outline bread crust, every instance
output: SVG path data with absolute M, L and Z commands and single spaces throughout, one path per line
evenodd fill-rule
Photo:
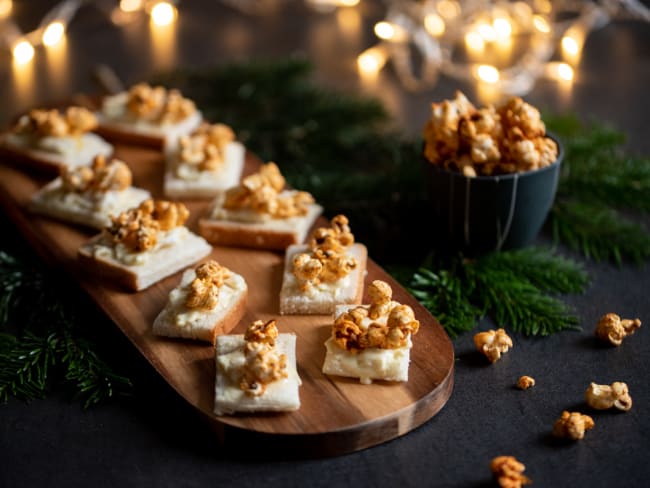
M 289 245 L 302 243 L 315 221 L 322 212 L 322 207 L 313 203 L 310 207 L 310 212 L 300 226 L 291 230 L 274 228 L 272 223 L 248 223 L 206 218 L 201 218 L 198 224 L 199 234 L 209 242 L 216 245 L 275 250 L 285 250 Z
M 248 296 L 248 289 L 246 286 L 238 295 L 235 301 L 213 325 L 211 329 L 186 327 L 181 328 L 177 327 L 170 322 L 175 316 L 164 309 L 155 320 L 153 326 L 153 332 L 158 335 L 175 338 L 183 338 L 200 340 L 212 343 L 214 345 L 219 335 L 226 334 L 233 330 L 240 321 L 245 313 Z
M 183 243 L 182 252 L 173 252 L 174 260 L 162 260 L 154 265 L 148 264 L 137 266 L 128 266 L 112 258 L 94 257 L 93 252 L 93 246 L 103 238 L 103 233 L 97 236 L 79 248 L 78 253 L 78 259 L 82 269 L 92 270 L 100 280 L 113 282 L 132 291 L 140 291 L 165 278 L 193 264 L 211 253 L 212 247 L 199 237 L 190 233 L 188 237 L 192 241 Z

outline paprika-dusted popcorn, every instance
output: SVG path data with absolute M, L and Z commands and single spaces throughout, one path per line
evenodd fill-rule
M 503 105 L 498 107 L 490 106 L 479 108 L 474 107 L 461 92 L 457 92 L 455 99 L 432 104 L 432 115 L 424 129 L 425 150 L 423 155 L 433 164 L 460 172 L 469 177 L 502 174 L 535 170 L 551 165 L 557 159 L 558 151 L 556 143 L 545 135 L 545 127 L 538 110 L 518 97 L 511 98 Z

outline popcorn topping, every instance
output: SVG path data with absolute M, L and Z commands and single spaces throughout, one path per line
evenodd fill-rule
M 627 384 L 622 382 L 615 382 L 610 385 L 599 385 L 592 382 L 589 387 L 585 395 L 586 403 L 593 408 L 599 410 L 609 409 L 613 407 L 622 411 L 627 411 L 631 409 L 632 405 L 632 399 L 629 393 Z
M 502 106 L 497 108 L 490 106 L 478 109 L 473 106 L 462 93 L 457 92 L 455 99 L 432 104 L 432 116 L 424 128 L 425 156 L 431 163 L 462 172 L 465 176 L 490 175 L 534 170 L 550 165 L 557 159 L 558 149 L 554 141 L 545 136 L 545 127 L 538 110 L 518 97 L 513 97 Z
M 409 306 L 390 301 L 387 308 L 385 301 L 386 296 L 392 296 L 392 290 L 388 284 L 379 280 L 374 280 L 371 286 L 376 290 L 381 290 L 381 292 L 370 294 L 371 302 L 369 307 L 358 306 L 336 317 L 332 329 L 332 336 L 334 341 L 339 347 L 354 353 L 367 348 L 394 349 L 405 347 L 408 343 L 409 336 L 417 333 L 419 329 L 419 322 L 415 319 L 413 309 Z M 361 325 L 366 318 L 376 320 L 382 316 L 388 316 L 385 325 L 373 321 L 365 328 Z M 380 315 L 370 317 L 370 310 L 375 310 L 375 315 L 379 309 L 385 311 Z
M 608 313 L 600 318 L 595 331 L 595 334 L 598 338 L 611 344 L 617 346 L 621 345 L 623 339 L 629 335 L 632 335 L 641 325 L 640 319 L 621 319 L 616 313 Z
M 502 327 L 497 330 L 491 330 L 484 332 L 477 333 L 473 339 L 477 350 L 485 355 L 491 363 L 493 363 L 500 359 L 502 354 L 507 352 L 513 345 L 512 340 Z
M 196 108 L 194 102 L 182 96 L 179 91 L 174 89 L 168 90 L 161 86 L 153 87 L 145 83 L 141 83 L 133 86 L 128 92 L 126 104 L 127 112 L 134 117 L 138 119 L 142 119 L 164 123 L 175 123 L 181 121 L 196 112 Z
M 568 438 L 574 440 L 579 440 L 584 438 L 585 432 L 593 428 L 595 424 L 593 420 L 590 416 L 582 414 L 578 412 L 573 412 L 563 411 L 561 417 L 555 421 L 552 434 L 558 437 Z
M 114 244 L 120 243 L 132 251 L 141 252 L 152 248 L 157 244 L 158 231 L 164 231 L 183 225 L 189 215 L 188 211 L 184 204 L 180 203 L 149 199 L 144 201 L 139 206 L 111 217 L 112 223 L 104 229 L 111 238 Z
M 296 216 L 305 216 L 308 212 L 308 206 L 315 201 L 309 193 L 301 191 L 293 192 L 287 195 L 280 194 L 285 186 L 285 180 L 275 163 L 269 162 L 261 167 L 259 172 L 244 178 L 240 186 L 229 189 L 226 193 L 223 207 L 227 209 L 249 209 L 260 214 L 266 214 L 273 218 L 284 219 Z
M 188 308 L 197 309 L 211 310 L 218 304 L 219 296 L 219 291 L 225 280 L 231 276 L 230 270 L 213 260 L 211 260 L 196 267 L 196 278 L 191 282 L 189 291 L 185 303 Z
M 229 126 L 222 124 L 210 124 L 204 123 L 191 135 L 181 137 L 179 141 L 180 145 L 180 163 L 194 166 L 201 171 L 214 171 L 220 169 L 224 163 L 224 154 L 225 148 L 229 143 L 234 141 L 235 137 L 234 133 Z
M 102 193 L 110 191 L 121 191 L 131 186 L 132 180 L 132 173 L 128 166 L 123 162 L 117 159 L 113 159 L 107 163 L 106 158 L 102 155 L 97 155 L 93 161 L 92 166 L 80 166 L 71 168 L 63 167 L 61 171 L 62 187 L 65 191 L 77 193 L 90 192 L 95 192 Z
M 526 390 L 534 386 L 535 384 L 535 379 L 529 376 L 525 375 L 519 378 L 517 382 L 517 386 L 519 389 Z
M 249 326 L 244 336 L 245 341 L 244 352 L 245 360 L 240 387 L 248 396 L 259 396 L 263 395 L 268 384 L 288 376 L 286 369 L 286 354 L 279 354 L 275 348 L 275 339 L 279 336 L 275 320 L 263 321 L 257 320 Z
M 293 257 L 293 273 L 297 280 L 302 291 L 307 293 L 315 286 L 321 283 L 334 283 L 351 273 L 358 265 L 357 260 L 347 254 L 347 250 L 354 242 L 354 237 L 350 230 L 348 218 L 343 215 L 337 215 L 332 219 L 330 228 L 321 227 L 315 230 L 309 240 L 308 245 L 311 251 L 304 253 L 299 253 Z
M 96 118 L 92 112 L 82 107 L 71 106 L 67 108 L 65 115 L 57 110 L 44 110 L 36 109 L 21 117 L 13 129 L 15 133 L 20 134 L 33 135 L 39 137 L 46 137 L 51 136 L 55 137 L 78 136 L 91 131 L 97 127 L 97 122 Z
M 493 458 L 490 464 L 490 468 L 499 486 L 503 488 L 519 488 L 523 485 L 533 483 L 530 479 L 522 474 L 525 470 L 525 465 L 518 461 L 512 456 L 500 456 Z

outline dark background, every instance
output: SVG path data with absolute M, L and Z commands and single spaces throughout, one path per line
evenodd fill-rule
M 85 411 L 62 391 L 28 405 L 13 399 L 0 408 L 0 486 L 205 486 L 491 486 L 488 463 L 496 455 L 509 454 L 524 462 L 536 486 L 647 486 L 650 473 L 647 449 L 650 444 L 649 395 L 647 372 L 650 368 L 650 341 L 648 335 L 650 276 L 648 266 L 585 263 L 593 282 L 584 295 L 566 297 L 580 319 L 582 329 L 535 340 L 512 334 L 516 347 L 491 367 L 474 350 L 471 332 L 455 339 L 456 381 L 454 392 L 443 410 L 420 428 L 400 438 L 360 452 L 329 459 L 301 460 L 254 459 L 223 446 L 190 407 L 162 381 L 124 336 L 81 295 L 80 303 L 88 312 L 88 328 L 94 328 L 106 358 L 134 379 L 134 394 Z M 126 85 L 148 78 L 154 71 L 180 66 L 201 67 L 232 60 L 266 59 L 294 55 L 310 58 L 315 65 L 314 80 L 326 87 L 380 97 L 404 131 L 417 135 L 429 115 L 429 102 L 452 96 L 458 87 L 474 98 L 473 88 L 444 78 L 433 88 L 417 94 L 406 91 L 387 68 L 373 87 L 360 83 L 356 68 L 356 54 L 373 44 L 372 24 L 384 16 L 384 3 L 364 1 L 348 13 L 319 14 L 296 1 L 282 3 L 275 12 L 259 16 L 245 15 L 217 1 L 205 2 L 182 0 L 171 56 L 156 60 L 146 17 L 122 28 L 114 27 L 101 10 L 85 6 L 70 23 L 63 69 L 52 70 L 42 50 L 37 48 L 30 85 L 18 79 L 8 53 L 0 52 L 1 115 L 3 123 L 27 108 L 74 95 L 99 91 L 91 73 L 99 62 L 111 66 Z M 649 132 L 650 28 L 641 22 L 615 22 L 589 35 L 577 77 L 569 93 L 562 93 L 554 82 L 540 80 L 526 100 L 551 112 L 574 112 L 583 120 L 593 119 L 611 124 L 629 135 L 628 150 L 646 155 L 650 150 Z M 549 435 L 554 421 L 564 409 L 586 411 L 582 398 L 589 382 L 627 381 L 635 405 L 628 413 L 594 412 L 595 428 L 579 443 L 558 443 Z M 608 312 L 643 320 L 644 326 L 618 348 L 600 346 L 592 334 L 599 316 Z M 14 14 L 23 30 L 34 29 L 52 2 L 15 2 Z M 12 226 L 3 220 L 2 242 L 8 249 L 25 246 Z M 522 373 L 535 377 L 538 385 L 523 393 L 512 386 Z M 482 330 L 493 327 L 487 320 L 478 326 Z

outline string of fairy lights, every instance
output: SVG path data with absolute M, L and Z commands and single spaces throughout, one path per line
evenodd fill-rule
M 14 61 L 18 64 L 27 64 L 34 58 L 37 48 L 42 46 L 47 49 L 58 45 L 62 40 L 74 16 L 83 5 L 91 3 L 97 7 L 107 11 L 112 21 L 118 25 L 124 24 L 143 14 L 149 15 L 152 23 L 159 26 L 165 26 L 174 22 L 178 14 L 175 2 L 152 0 L 128 0 L 96 2 L 77 0 L 66 0 L 58 3 L 48 11 L 37 28 L 29 32 L 22 32 L 15 22 L 12 17 L 13 4 L 12 0 L 0 0 L 0 46 L 11 51 Z
M 544 77 L 563 82 L 573 81 L 583 47 L 590 32 L 616 20 L 629 19 L 650 22 L 650 10 L 637 0 L 386 0 L 386 16 L 373 27 L 378 42 L 358 55 L 357 64 L 361 77 L 373 77 L 390 63 L 406 89 L 418 90 L 434 86 L 440 75 L 491 86 L 495 91 L 503 94 L 522 95 L 530 91 L 538 79 Z M 34 58 L 37 47 L 54 47 L 62 40 L 75 13 L 86 3 L 105 9 L 115 24 L 122 25 L 141 15 L 149 15 L 153 25 L 164 26 L 173 23 L 179 15 L 175 0 L 67 0 L 59 2 L 48 12 L 36 30 L 25 33 L 20 30 L 12 18 L 12 0 L 0 0 L 0 46 L 10 50 L 16 64 L 27 64 Z M 220 0 L 246 14 L 262 14 L 287 0 Z M 341 8 L 357 8 L 362 0 L 303 0 L 311 8 L 323 14 Z

